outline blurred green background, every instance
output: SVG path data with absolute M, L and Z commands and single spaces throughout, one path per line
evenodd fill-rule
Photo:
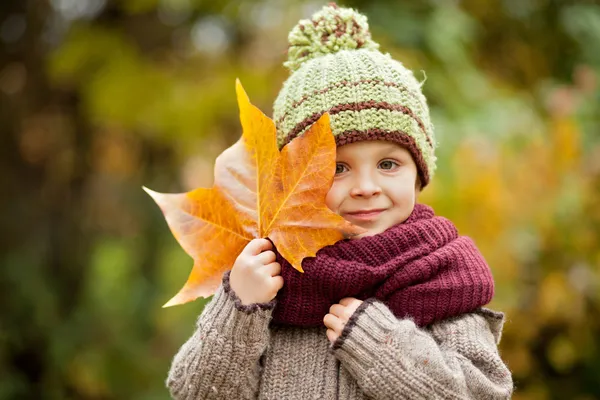
M 214 158 L 241 135 L 234 89 L 235 78 L 239 76 L 252 101 L 270 116 L 275 96 L 288 73 L 283 67 L 288 32 L 298 20 L 319 9 L 325 3 L 297 1 L 109 0 L 17 0 L 0 2 L 0 399 L 168 399 L 164 383 L 172 356 L 191 333 L 203 301 L 167 309 L 160 308 L 184 284 L 193 264 L 171 235 L 158 208 L 141 189 L 142 184 L 160 192 L 180 192 L 211 184 Z M 462 234 L 472 235 L 492 267 L 498 286 L 492 307 L 508 314 L 500 351 L 515 376 L 515 399 L 600 399 L 600 4 L 595 1 L 528 0 L 400 1 L 339 1 L 368 15 L 374 40 L 423 79 L 440 145 L 438 173 L 421 198 L 457 224 Z

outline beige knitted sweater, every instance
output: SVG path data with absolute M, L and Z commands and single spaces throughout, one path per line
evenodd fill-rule
M 484 309 L 440 322 L 423 329 L 419 328 L 409 319 L 398 320 L 381 301 L 365 301 L 349 321 L 340 339 L 332 347 L 327 341 L 324 327 L 308 328 L 269 326 L 274 303 L 243 307 L 230 288 L 221 286 L 198 320 L 196 331 L 174 357 L 167 381 L 168 387 L 174 399 L 435 399 L 506 399 L 511 397 L 513 386 L 511 374 L 499 356 L 497 348 L 504 320 L 503 314 Z

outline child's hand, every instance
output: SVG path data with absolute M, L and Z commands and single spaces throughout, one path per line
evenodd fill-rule
M 331 343 L 335 342 L 341 334 L 345 326 L 349 319 L 360 305 L 363 302 L 359 299 L 347 297 L 340 300 L 339 304 L 335 304 L 330 307 L 329 313 L 324 318 L 324 325 L 328 328 L 326 334 Z
M 239 255 L 236 260 L 230 274 L 230 286 L 241 301 L 243 305 L 247 305 L 257 303 L 267 303 L 274 299 L 278 291 L 283 287 L 284 279 L 280 276 L 281 268 L 280 264 L 275 262 L 276 258 L 275 253 L 271 250 L 273 246 L 269 240 L 265 239 L 254 239 L 248 243 Z

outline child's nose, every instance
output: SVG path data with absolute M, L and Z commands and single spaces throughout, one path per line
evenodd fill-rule
M 381 189 L 377 182 L 369 175 L 359 176 L 355 182 L 349 194 L 353 197 L 371 197 L 380 193 Z

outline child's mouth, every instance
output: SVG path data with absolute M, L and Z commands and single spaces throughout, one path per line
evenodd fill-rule
M 384 209 L 374 209 L 370 210 L 361 210 L 350 212 L 344 214 L 350 219 L 360 221 L 371 221 L 376 219 L 381 213 L 385 211 Z

